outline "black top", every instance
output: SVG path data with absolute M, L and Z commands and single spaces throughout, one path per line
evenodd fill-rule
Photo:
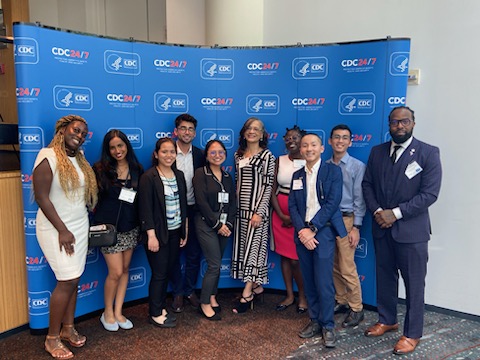
M 222 171 L 222 178 L 221 183 L 214 175 L 208 165 L 197 169 L 194 176 L 193 181 L 194 190 L 196 202 L 196 209 L 199 211 L 207 225 L 217 231 L 223 225 L 220 222 L 220 213 L 227 213 L 227 225 L 232 232 L 233 230 L 233 225 L 236 213 L 236 193 L 232 178 L 229 173 Z M 218 193 L 223 191 L 229 194 L 229 202 L 222 204 L 218 202 Z
M 126 181 L 124 180 L 118 179 L 106 189 L 99 191 L 99 199 L 94 214 L 94 224 L 116 224 L 118 212 L 122 202 L 122 206 L 117 226 L 117 230 L 120 232 L 127 232 L 139 226 L 138 213 L 138 196 L 136 196 L 133 204 L 118 199 L 122 187 L 131 188 L 137 191 L 141 173 L 137 171 L 137 172 L 130 173 L 130 179 Z M 99 170 L 94 167 L 95 172 Z M 97 173 L 97 179 L 99 178 Z
M 139 200 L 139 212 L 140 226 L 142 231 L 141 235 L 140 242 L 146 243 L 148 239 L 146 230 L 154 229 L 157 238 L 161 246 L 168 244 L 168 231 L 165 200 L 164 185 L 155 166 L 146 171 L 141 178 L 138 196 Z M 187 211 L 186 186 L 185 178 L 183 172 L 172 167 L 177 183 L 180 202 L 180 208 L 182 223 L 180 230 L 180 238 L 185 239 L 187 235 L 186 221 Z

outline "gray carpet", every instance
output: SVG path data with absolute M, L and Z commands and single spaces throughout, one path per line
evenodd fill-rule
M 286 358 L 299 360 L 314 359 L 403 359 L 416 359 L 475 360 L 480 359 L 480 322 L 460 318 L 431 311 L 427 311 L 425 315 L 424 336 L 413 354 L 398 356 L 391 353 L 394 346 L 402 334 L 405 306 L 401 304 L 398 308 L 400 328 L 398 332 L 390 332 L 378 338 L 368 338 L 363 335 L 365 329 L 376 322 L 378 318 L 377 313 L 372 311 L 366 311 L 364 321 L 356 328 L 344 329 L 339 326 L 344 315 L 336 315 L 338 341 L 335 349 L 325 349 L 321 337 L 312 338 Z

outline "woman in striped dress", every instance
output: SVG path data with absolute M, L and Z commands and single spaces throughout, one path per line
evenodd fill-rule
M 255 295 L 261 294 L 264 290 L 262 285 L 268 283 L 267 255 L 268 251 L 269 206 L 274 176 L 275 158 L 267 148 L 268 136 L 263 124 L 259 119 L 252 117 L 247 120 L 240 131 L 239 147 L 235 154 L 237 185 L 237 214 L 232 259 L 232 278 L 241 279 L 245 284 L 240 300 L 233 309 L 233 313 L 243 313 L 248 309 Z

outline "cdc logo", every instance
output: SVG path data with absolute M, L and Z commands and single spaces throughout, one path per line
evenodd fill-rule
M 357 245 L 355 253 L 355 257 L 360 258 L 366 258 L 368 253 L 367 242 L 368 241 L 364 238 L 360 238 L 359 242 Z
M 32 292 L 28 291 L 28 300 L 29 314 L 33 316 L 44 315 L 49 313 L 49 303 L 51 295 L 50 291 Z
M 115 128 L 124 132 L 131 144 L 134 149 L 139 149 L 143 147 L 143 130 L 139 128 Z M 107 131 L 114 129 L 114 128 L 109 128 Z
M 201 130 L 201 145 L 204 149 L 208 141 L 216 139 L 222 141 L 226 148 L 229 149 L 233 147 L 233 142 L 234 134 L 232 129 L 219 129 L 207 128 Z
M 139 267 L 137 268 L 131 268 L 129 272 L 129 277 L 128 282 L 127 289 L 132 289 L 142 287 L 146 284 L 146 271 L 144 267 Z
M 231 59 L 217 59 L 205 58 L 201 60 L 201 78 L 207 80 L 232 80 L 234 76 L 234 61 Z
M 37 64 L 39 60 L 38 51 L 38 44 L 36 40 L 32 38 L 24 37 L 15 37 L 14 51 L 15 63 L 18 64 Z
M 67 86 L 63 85 L 58 85 L 53 88 L 54 100 L 54 105 L 56 109 L 63 110 L 71 110 L 88 111 L 92 110 L 93 106 L 93 94 L 91 89 L 86 87 Z
M 187 113 L 189 108 L 189 99 L 187 94 L 183 93 L 158 92 L 154 94 L 154 110 L 158 113 L 171 113 L 176 114 Z
M 108 50 L 104 52 L 104 67 L 106 72 L 114 74 L 129 75 L 139 75 L 141 71 L 141 60 L 139 54 L 133 53 L 123 52 L 119 51 Z
M 254 115 L 275 115 L 279 113 L 280 99 L 278 95 L 274 94 L 249 94 L 246 99 L 246 110 L 247 114 Z
M 409 52 L 395 52 L 391 54 L 390 59 L 390 66 L 389 71 L 392 76 L 408 76 L 409 56 Z
M 405 105 L 406 103 L 406 98 L 403 96 L 404 97 L 392 96 L 390 97 L 389 97 L 387 101 L 389 105 L 394 106 L 398 106 Z
M 39 127 L 19 126 L 19 142 L 22 151 L 31 152 L 37 152 L 44 147 L 44 140 L 43 129 Z
M 323 79 L 327 77 L 328 73 L 328 59 L 325 57 L 303 57 L 301 58 L 295 58 L 292 62 L 292 77 L 299 80 L 308 79 Z
M 25 234 L 28 235 L 36 235 L 36 212 L 30 211 L 24 211 L 24 222 Z
M 340 114 L 345 115 L 372 115 L 375 111 L 375 94 L 370 92 L 364 93 L 344 93 L 340 95 L 339 100 L 339 106 L 338 110 Z

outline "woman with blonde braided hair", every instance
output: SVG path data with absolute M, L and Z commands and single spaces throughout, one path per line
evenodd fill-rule
M 87 256 L 89 223 L 87 207 L 92 209 L 97 201 L 97 185 L 95 175 L 80 148 L 84 142 L 88 133 L 88 125 L 82 117 L 75 115 L 68 115 L 58 120 L 55 127 L 55 135 L 49 146 L 40 150 L 34 165 L 33 184 L 35 199 L 39 206 L 36 222 L 36 231 L 39 244 L 58 282 L 50 297 L 50 307 L 49 328 L 44 347 L 55 359 L 70 359 L 75 355 L 61 342 L 64 340 L 74 347 L 82 347 L 86 342 L 86 337 L 78 333 L 74 327 L 74 317 L 79 279 L 84 270 Z

